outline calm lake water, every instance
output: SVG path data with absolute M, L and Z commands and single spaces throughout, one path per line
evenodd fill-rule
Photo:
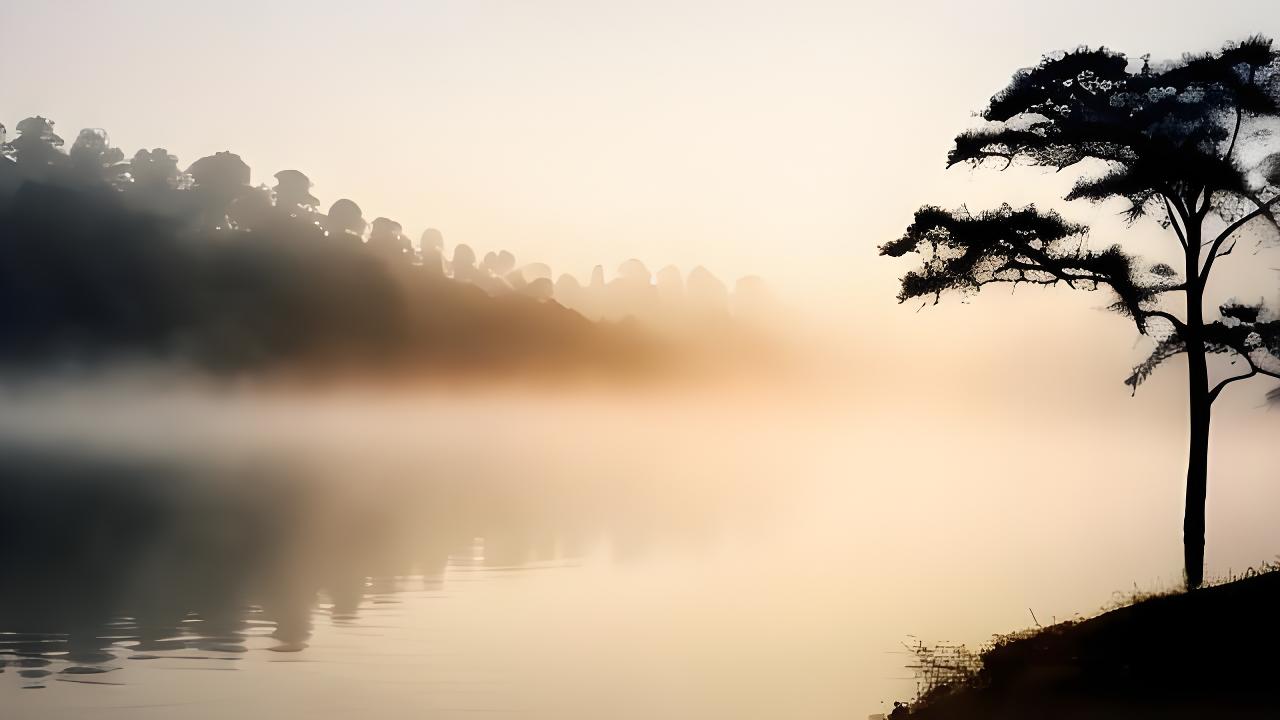
M 1119 591 L 1168 585 L 1178 580 L 1182 428 L 1164 406 L 1119 399 L 1090 424 L 1009 398 L 983 407 L 890 403 L 870 397 L 775 396 L 762 392 L 651 397 L 533 393 L 278 394 L 78 391 L 12 397 L 0 426 L 5 441 L 0 488 L 0 700 L 4 718 L 862 718 L 914 693 L 905 644 L 914 637 L 979 643 L 995 633 L 1099 609 Z M 1209 561 L 1217 573 L 1272 557 L 1280 537 L 1266 510 L 1280 499 L 1266 469 L 1276 467 L 1275 418 L 1246 403 L 1219 419 Z

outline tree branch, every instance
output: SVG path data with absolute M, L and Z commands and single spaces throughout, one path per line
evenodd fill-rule
M 1196 217 L 1197 221 L 1203 221 L 1208 215 L 1212 207 L 1212 197 L 1213 191 L 1210 187 L 1205 187 L 1201 190 L 1197 191 L 1197 198 L 1203 192 L 1203 201 L 1196 213 Z
M 1200 281 L 1205 282 L 1208 278 L 1210 271 L 1222 245 L 1231 235 L 1250 221 L 1260 216 L 1268 213 L 1271 207 L 1280 201 L 1280 193 L 1264 202 L 1258 204 L 1257 208 L 1238 219 L 1230 225 L 1216 237 L 1212 244 L 1211 249 L 1206 259 L 1205 264 L 1199 275 Z
M 1185 234 L 1178 221 L 1181 216 L 1175 219 L 1175 212 L 1170 201 L 1168 196 L 1162 193 L 1161 195 L 1172 226 L 1183 249 L 1186 250 L 1188 246 Z
M 1234 127 L 1229 145 L 1223 157 L 1223 161 L 1229 161 L 1232 155 L 1237 142 L 1242 122 L 1243 110 L 1237 101 L 1236 108 Z M 1251 86 L 1254 82 L 1255 76 L 1255 69 L 1253 65 L 1250 65 L 1246 84 Z
M 1225 387 L 1232 383 L 1250 378 L 1258 374 L 1258 368 L 1251 363 L 1249 372 L 1239 375 L 1227 378 L 1218 383 L 1209 393 L 1209 404 L 1215 402 Z
M 1181 335 L 1186 328 L 1185 323 L 1177 317 L 1169 312 L 1157 310 L 1144 311 L 1145 317 L 1156 317 L 1164 319 L 1171 323 L 1178 334 Z
M 1185 229 L 1190 214 L 1190 210 L 1185 204 L 1182 197 L 1170 186 L 1166 184 L 1160 188 L 1160 193 L 1167 203 L 1171 201 L 1178 213 L 1179 217 L 1182 221 Z
M 1280 379 L 1280 373 L 1268 370 L 1263 368 L 1259 368 L 1248 353 L 1240 353 L 1249 366 L 1249 372 L 1227 378 L 1219 382 L 1209 393 L 1209 402 L 1213 403 L 1227 386 L 1233 383 L 1259 375 Z
M 1070 272 L 1064 267 L 1058 268 L 1046 263 L 1049 259 L 1044 257 L 1044 261 L 1033 263 L 1010 261 L 1004 264 L 999 270 L 1016 270 L 1022 272 L 1038 272 L 1053 276 L 1054 280 L 1050 281 L 1035 281 L 1028 279 L 1027 282 L 1036 282 L 1040 284 L 1053 284 L 1057 282 L 1065 282 L 1068 287 L 1075 288 L 1075 282 L 1087 282 L 1110 285 L 1112 284 L 1110 278 L 1094 274 L 1078 274 Z

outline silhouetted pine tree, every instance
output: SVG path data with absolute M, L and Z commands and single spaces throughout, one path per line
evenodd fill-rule
M 1107 288 L 1115 297 L 1112 309 L 1133 319 L 1138 331 L 1155 339 L 1155 350 L 1125 381 L 1135 389 L 1164 361 L 1181 354 L 1187 355 L 1190 435 L 1184 526 L 1184 559 L 1188 589 L 1200 586 L 1203 575 L 1207 460 L 1211 407 L 1226 385 L 1258 375 L 1280 378 L 1280 323 L 1264 305 L 1225 304 L 1214 319 L 1205 320 L 1204 290 L 1217 260 L 1232 253 L 1245 228 L 1264 222 L 1275 228 L 1273 208 L 1280 200 L 1280 155 L 1266 125 L 1280 119 L 1280 57 L 1268 39 L 1257 36 L 1214 53 L 1191 56 L 1157 68 L 1101 47 L 1048 56 L 1036 67 L 1018 72 L 982 113 L 986 126 L 958 135 L 947 164 L 999 162 L 1005 169 L 1017 163 L 1065 169 L 1089 160 L 1105 163 L 1107 171 L 1079 179 L 1065 200 L 1126 199 L 1131 223 L 1153 212 L 1177 242 L 1182 267 L 1145 263 L 1119 245 L 1090 250 L 1085 237 L 1087 228 L 1031 206 L 974 213 L 923 206 L 903 236 L 880 247 L 881 255 L 920 254 L 924 264 L 903 276 L 899 300 L 974 292 L 991 283 L 1065 285 L 1079 289 Z M 1207 355 L 1227 355 L 1248 369 L 1210 384 Z M 1169 299 L 1185 299 L 1182 316 L 1169 309 Z

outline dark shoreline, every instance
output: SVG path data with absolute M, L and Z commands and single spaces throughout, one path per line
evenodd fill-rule
M 1280 654 L 1280 627 L 1275 613 L 1280 604 L 1280 572 L 1269 570 L 1194 592 L 1159 595 L 1083 620 L 1066 622 L 1001 639 L 981 654 L 978 671 L 965 680 L 929 690 L 902 716 L 927 720 L 987 720 L 1095 718 L 1280 718 Z

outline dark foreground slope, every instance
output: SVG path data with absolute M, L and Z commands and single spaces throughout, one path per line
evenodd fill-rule
M 937 690 L 918 702 L 909 717 L 925 720 L 1096 718 L 1280 718 L 1280 572 L 1271 572 L 1190 593 L 1156 597 L 1087 620 L 1057 625 L 1000 643 L 982 655 L 983 667 L 975 679 L 963 687 Z

